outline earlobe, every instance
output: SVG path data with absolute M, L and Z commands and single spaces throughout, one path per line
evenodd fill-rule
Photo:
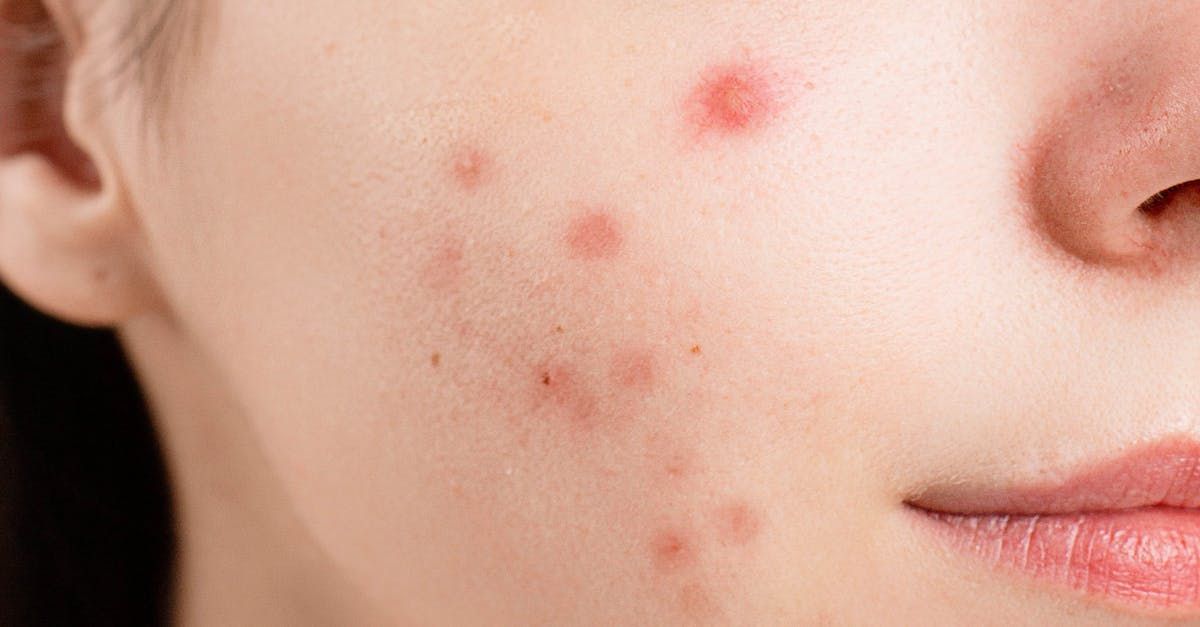
M 136 229 L 130 213 L 114 207 L 113 195 L 79 186 L 60 172 L 51 161 L 32 152 L 0 159 L 0 279 L 32 305 L 66 321 L 87 326 L 115 326 L 157 305 L 155 284 L 143 269 L 141 254 L 134 244 Z
M 64 11 L 42 5 L 40 0 L 0 0 L 0 17 L 23 16 L 25 32 L 32 34 L 35 45 L 0 43 L 0 279 L 35 307 L 67 321 L 88 326 L 115 326 L 160 304 L 157 287 L 147 268 L 140 229 L 117 172 L 103 148 L 103 116 L 81 116 L 83 98 L 89 97 L 67 67 L 82 60 L 71 57 L 72 51 L 87 50 L 89 46 L 65 45 L 60 34 L 71 30 Z

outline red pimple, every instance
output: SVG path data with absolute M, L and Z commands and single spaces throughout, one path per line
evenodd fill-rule
M 750 506 L 746 503 L 741 501 L 733 501 L 717 509 L 715 513 L 716 525 L 720 539 L 727 544 L 744 545 L 755 539 L 761 531 L 762 523 L 761 516 Z
M 769 121 L 780 110 L 780 97 L 766 69 L 750 63 L 740 63 L 713 67 L 706 71 L 690 94 L 687 103 L 688 118 L 699 133 L 713 132 L 725 135 L 734 135 L 749 131 Z
M 690 565 L 696 560 L 696 549 L 683 533 L 674 529 L 665 529 L 657 533 L 651 540 L 650 548 L 652 561 L 658 570 L 665 572 L 672 572 Z
M 457 149 L 452 158 L 451 168 L 454 179 L 463 190 L 474 191 L 486 177 L 491 167 L 491 159 L 478 148 L 470 147 Z
M 656 381 L 656 361 L 653 354 L 649 350 L 641 349 L 628 349 L 619 352 L 614 355 L 612 363 L 612 376 L 615 382 L 622 387 L 645 391 L 652 390 Z
M 570 256 L 577 259 L 596 260 L 612 258 L 619 254 L 623 241 L 623 237 L 618 222 L 609 214 L 600 210 L 589 210 L 573 219 L 568 227 L 565 240 Z

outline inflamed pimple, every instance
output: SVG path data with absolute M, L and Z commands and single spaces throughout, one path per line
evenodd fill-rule
M 712 66 L 703 71 L 697 83 L 690 92 L 685 105 L 686 117 L 697 134 L 713 134 L 728 136 L 743 134 L 764 126 L 778 116 L 782 108 L 781 90 L 775 75 L 763 64 L 746 62 Z
M 652 539 L 650 545 L 651 559 L 657 569 L 663 572 L 672 572 L 691 565 L 696 560 L 696 548 L 683 531 L 676 529 L 663 529 L 656 533 Z

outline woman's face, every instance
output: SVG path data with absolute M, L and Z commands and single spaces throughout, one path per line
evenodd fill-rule
M 1068 553 L 1061 577 L 1027 565 L 1049 559 L 1032 536 L 1052 533 L 1030 522 L 1023 563 L 1009 556 L 1013 534 L 977 536 L 1000 547 L 990 560 L 957 550 L 911 502 L 950 511 L 977 495 L 1050 481 L 1143 443 L 1200 431 L 1200 243 L 1195 190 L 1175 190 L 1151 212 L 1137 209 L 1142 200 L 1200 175 L 1200 13 L 1192 3 L 943 3 L 538 1 L 290 3 L 221 2 L 200 69 L 172 99 L 166 126 L 176 134 L 158 154 L 121 147 L 157 278 L 183 335 L 216 364 L 300 520 L 345 576 L 393 614 L 418 624 L 862 624 L 1135 622 L 1200 604 L 1195 571 L 1182 570 L 1166 594 L 1138 573 L 1080 584 Z M 1145 526 L 1127 532 L 1153 545 Z

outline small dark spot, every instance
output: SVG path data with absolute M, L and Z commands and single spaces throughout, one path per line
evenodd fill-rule
M 432 366 L 436 368 L 440 365 L 441 360 L 441 356 L 439 352 L 434 352 L 430 358 L 430 362 Z
M 696 344 L 691 347 L 690 352 L 695 355 L 697 355 L 701 354 L 702 350 L 700 345 Z
M 563 333 L 565 328 L 561 325 L 556 325 L 554 329 L 555 334 L 556 333 Z
M 546 386 L 551 385 L 551 378 L 549 373 L 542 373 L 541 379 L 541 383 Z

